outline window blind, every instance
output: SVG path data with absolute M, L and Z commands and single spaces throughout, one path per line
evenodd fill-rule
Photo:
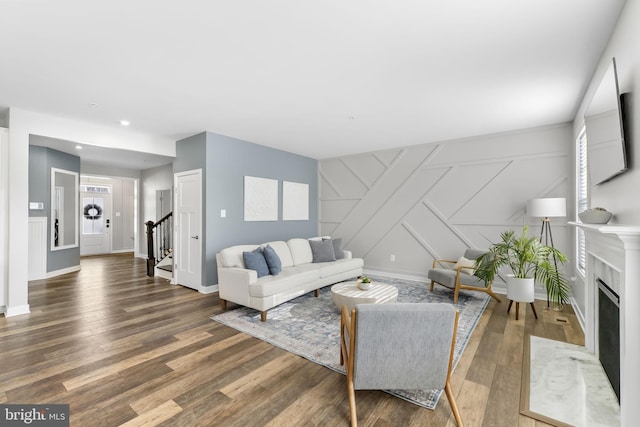
M 584 126 L 578 137 L 576 145 L 577 151 L 576 156 L 577 162 L 576 169 L 577 173 L 576 182 L 576 198 L 577 204 L 576 209 L 576 213 L 582 212 L 588 208 L 588 198 L 587 145 L 587 139 Z M 584 231 L 578 227 L 576 235 L 577 269 L 584 274 L 586 267 L 586 247 Z

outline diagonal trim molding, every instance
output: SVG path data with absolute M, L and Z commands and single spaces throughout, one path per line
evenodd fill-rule
M 365 260 L 365 269 L 423 277 L 435 258 L 457 258 L 468 247 L 486 247 L 507 229 L 519 229 L 527 223 L 534 232 L 540 221 L 526 217 L 526 200 L 536 197 L 564 197 L 571 200 L 569 174 L 571 169 L 569 152 L 572 142 L 572 128 L 566 124 L 473 138 L 400 148 L 396 151 L 382 151 L 319 161 L 320 194 L 330 196 L 320 198 L 320 233 L 342 238 L 346 248 Z M 553 223 L 556 246 L 568 254 L 567 229 L 562 219 Z

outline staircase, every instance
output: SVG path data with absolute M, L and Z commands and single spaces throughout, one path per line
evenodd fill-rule
M 162 277 L 172 281 L 173 275 L 173 258 L 172 254 L 170 254 L 164 258 L 159 262 L 155 265 L 154 272 L 156 276 Z
M 172 246 L 173 226 L 173 220 L 172 211 L 156 222 L 150 221 L 145 223 L 147 230 L 147 251 L 148 255 L 147 264 L 147 276 L 152 277 L 156 275 L 166 278 L 170 280 L 173 278 L 173 250 Z

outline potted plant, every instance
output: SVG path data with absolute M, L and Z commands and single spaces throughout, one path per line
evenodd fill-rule
M 371 279 L 368 276 L 364 275 L 363 276 L 359 276 L 357 279 L 357 287 L 363 290 L 369 290 L 372 285 Z
M 567 259 L 563 253 L 551 246 L 544 245 L 536 238 L 527 235 L 527 227 L 525 226 L 521 234 L 517 235 L 512 230 L 501 233 L 501 242 L 491 245 L 489 252 L 479 258 L 476 262 L 476 270 L 475 275 L 490 283 L 503 267 L 507 267 L 511 273 L 506 276 L 507 288 L 507 297 L 513 301 L 528 302 L 533 302 L 535 281 L 542 283 L 546 289 L 548 299 L 559 306 L 567 303 L 570 289 L 566 279 L 557 266 L 557 262 L 565 263 Z

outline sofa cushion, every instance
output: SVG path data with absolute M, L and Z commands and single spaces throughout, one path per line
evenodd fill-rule
M 227 248 L 220 251 L 220 256 L 221 266 L 229 268 L 235 267 L 242 268 L 246 268 L 243 257 L 243 252 L 247 251 L 248 252 L 255 250 L 258 245 L 238 245 Z
M 333 246 L 331 240 L 326 240 L 320 241 L 310 240 L 309 242 L 311 249 L 313 258 L 312 263 L 328 262 L 335 261 L 336 259 Z
M 294 265 L 293 260 L 289 247 L 285 241 L 272 241 L 268 242 L 264 245 L 266 248 L 267 244 L 273 248 L 280 259 L 282 268 L 290 267 Z
M 338 274 L 359 268 L 363 268 L 363 261 L 361 258 L 349 259 L 343 259 L 330 262 L 314 264 L 319 268 L 320 274 L 320 278 L 324 278 L 329 277 L 333 275 Z
M 266 276 L 259 279 L 255 284 L 249 285 L 249 293 L 251 297 L 266 297 L 293 290 L 299 288 L 304 288 L 304 285 L 319 279 L 319 273 L 318 269 L 305 269 L 301 270 L 296 267 L 292 267 L 283 270 L 278 276 Z
M 243 257 L 245 265 L 247 269 L 256 270 L 258 278 L 264 276 L 269 275 L 269 268 L 266 261 L 263 253 L 262 248 L 258 247 L 254 251 L 248 252 L 247 251 L 243 252 Z
M 428 278 L 437 282 L 443 285 L 451 287 L 455 286 L 456 274 L 456 270 L 448 269 L 438 268 L 436 269 L 430 269 L 428 272 Z M 485 282 L 473 275 L 464 274 L 460 274 L 459 278 L 461 283 L 468 286 L 485 287 Z
M 266 262 L 268 266 L 269 272 L 272 275 L 276 275 L 280 273 L 282 268 L 280 258 L 276 252 L 271 246 L 267 244 L 263 250 L 263 254 Z
M 293 262 L 295 266 L 303 264 L 312 263 L 313 259 L 313 255 L 311 249 L 310 244 L 308 239 L 298 238 L 294 238 L 287 241 L 287 244 L 290 250 L 292 256 Z

